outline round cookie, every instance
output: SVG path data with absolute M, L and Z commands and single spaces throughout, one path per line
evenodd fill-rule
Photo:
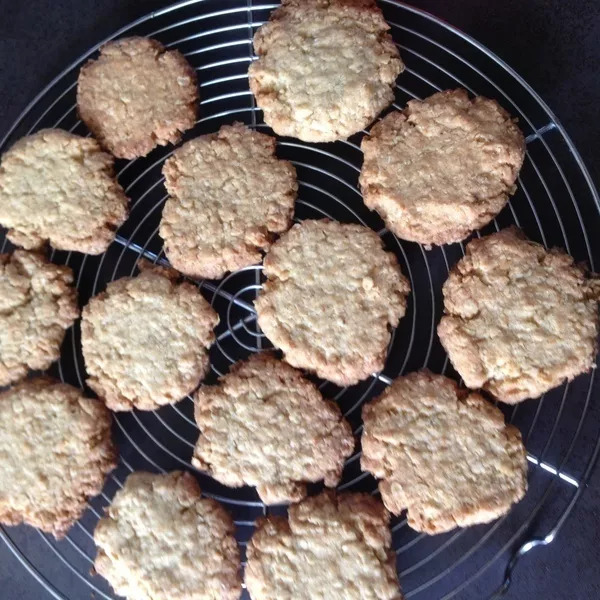
M 597 349 L 599 284 L 597 279 L 588 279 L 583 268 L 575 264 L 571 257 L 559 249 L 546 250 L 540 245 L 526 239 L 519 229 L 512 227 L 480 239 L 475 239 L 467 245 L 466 254 L 453 268 L 443 288 L 445 313 L 438 327 L 438 335 L 453 364 L 469 388 L 484 388 L 501 401 L 512 404 L 536 397 L 593 367 Z
M 163 167 L 166 187 L 170 195 L 165 205 L 160 226 L 160 235 L 165 241 L 165 251 L 172 265 L 180 271 L 192 277 L 213 279 L 221 277 L 230 271 L 259 262 L 262 257 L 261 250 L 267 250 L 275 235 L 290 228 L 298 188 L 295 169 L 288 161 L 279 160 L 275 155 L 276 139 L 270 136 L 253 131 L 240 123 L 224 126 L 216 133 L 197 137 L 176 150 Z
M 0 386 L 4 386 L 23 378 L 29 369 L 46 370 L 60 355 L 60 348 L 66 331 L 79 315 L 76 291 L 72 286 L 73 274 L 69 267 L 52 264 L 41 255 L 17 249 L 12 255 L 0 253 Z
M 328 142 L 345 139 L 368 126 L 381 111 L 391 104 L 394 98 L 393 88 L 396 78 L 404 68 L 397 49 L 389 33 L 389 28 L 374 0 L 284 0 L 281 7 L 273 11 L 268 22 L 257 31 L 254 37 L 254 49 L 259 58 L 250 65 L 248 73 L 250 88 L 264 114 L 264 119 L 278 135 L 292 136 L 308 142 Z
M 116 450 L 111 440 L 111 415 L 101 402 L 84 397 L 80 389 L 44 377 L 40 377 L 20 383 L 0 394 L 0 522 L 8 525 L 29 524 L 62 539 L 71 526 L 83 514 L 88 499 L 101 491 L 106 476 L 116 465 Z
M 311 600 L 319 598 L 330 600 L 402 600 L 395 564 L 395 555 L 391 548 L 390 517 L 381 502 L 368 494 L 354 493 L 336 494 L 330 490 L 317 496 L 311 497 L 289 508 L 289 520 L 278 515 L 259 519 L 247 550 L 248 561 L 245 572 L 245 581 L 252 600 Z
M 359 180 L 365 204 L 380 214 L 389 229 L 401 238 L 428 245 L 458 242 L 488 223 L 502 210 L 515 190 L 515 183 L 525 155 L 524 137 L 512 118 L 496 101 L 481 97 L 470 99 L 464 89 L 436 93 L 423 101 L 411 100 L 404 110 L 391 112 L 372 128 L 369 136 L 364 136 L 361 145 L 365 157 Z
M 345 459 L 350 456 L 354 448 L 352 430 L 335 403 L 324 399 L 315 385 L 303 377 L 301 373 L 268 353 L 261 353 L 233 366 L 228 374 L 222 377 L 217 386 L 202 386 L 196 396 L 195 418 L 201 433 L 195 448 L 192 463 L 222 483 L 232 487 L 255 485 L 262 501 L 267 504 L 299 501 L 307 495 L 306 482 L 315 482 L 324 479 L 327 486 L 334 487 L 339 483 Z
M 425 370 L 397 378 L 383 394 L 363 407 L 363 423 L 361 467 L 380 479 L 379 487 L 385 507 L 396 515 L 407 509 L 407 522 L 414 530 L 435 534 L 466 526 L 488 522 L 508 512 L 512 504 L 523 498 L 527 488 L 527 458 L 519 430 L 511 425 L 505 425 L 502 412 L 478 394 L 460 390 L 454 381 Z
M 214 500 L 201 497 L 201 491 L 195 479 L 188 473 L 175 471 L 159 475 L 143 472 L 133 472 L 127 479 L 123 487 L 115 496 L 104 518 L 100 519 L 94 532 L 94 541 L 99 549 L 93 567 L 109 582 L 117 594 L 131 600 L 236 600 L 241 596 L 240 557 L 234 534 L 234 523 L 224 508 Z
M 81 137 L 59 129 L 45 129 L 19 140 L 3 155 L 0 165 L 0 224 L 8 229 L 7 236 L 11 242 L 28 249 L 39 249 L 48 241 L 56 249 L 94 254 L 103 253 L 114 239 L 116 229 L 125 221 L 128 211 L 128 199 L 114 176 L 114 158 L 102 151 L 97 141 L 92 138 Z
M 218 323 L 218 315 L 201 295 L 197 287 L 189 283 L 176 283 L 179 276 L 175 271 L 142 263 L 139 267 L 143 270 L 136 278 L 125 277 L 109 283 L 105 291 L 92 298 L 83 311 L 81 325 L 82 348 L 88 375 L 87 383 L 114 411 L 153 410 L 162 405 L 176 402 L 194 390 L 209 368 L 208 348 L 214 339 L 213 329 Z
M 390 337 L 390 328 L 395 326 L 406 310 L 406 298 L 410 290 L 408 282 L 401 273 L 395 255 L 383 250 L 383 244 L 375 232 L 360 225 L 339 223 L 326 220 L 307 220 L 295 225 L 272 246 L 264 261 L 264 270 L 267 280 L 255 303 L 260 327 L 273 344 L 285 352 L 285 360 L 293 366 L 306 369 L 341 386 L 351 385 L 383 369 Z
M 101 48 L 99 57 L 86 63 L 80 70 L 77 91 L 77 107 L 81 118 L 106 149 L 119 158 L 131 159 L 144 156 L 157 146 L 178 142 L 183 132 L 195 125 L 198 94 L 196 72 L 179 51 L 166 49 L 161 43 L 153 39 L 138 37 L 130 37 L 107 43 Z

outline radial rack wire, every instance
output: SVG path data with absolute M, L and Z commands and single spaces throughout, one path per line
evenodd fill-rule
M 529 454 L 529 493 L 508 515 L 492 523 L 433 537 L 415 533 L 402 517 L 392 521 L 393 544 L 405 596 L 412 599 L 501 597 L 511 584 L 511 573 L 522 555 L 540 545 L 553 543 L 577 502 L 600 449 L 600 424 L 591 417 L 595 371 L 541 397 L 516 407 L 503 407 L 507 420 L 519 426 Z M 395 108 L 401 108 L 411 98 L 422 98 L 442 89 L 459 87 L 496 99 L 517 118 L 526 135 L 527 155 L 515 195 L 509 205 L 483 233 L 494 231 L 513 223 L 523 227 L 529 237 L 549 247 L 558 245 L 593 268 L 599 252 L 600 201 L 584 164 L 560 123 L 532 88 L 505 63 L 472 38 L 428 14 L 393 0 L 380 1 L 407 68 L 397 81 Z M 282 137 L 278 143 L 278 156 L 291 160 L 297 169 L 300 186 L 295 219 L 326 217 L 365 224 L 378 232 L 388 249 L 396 253 L 412 288 L 407 314 L 393 334 L 385 370 L 346 390 L 320 381 L 324 395 L 335 399 L 359 435 L 361 405 L 379 393 L 399 374 L 424 367 L 440 373 L 453 373 L 434 332 L 441 313 L 441 288 L 451 266 L 463 255 L 463 243 L 426 251 L 419 245 L 398 240 L 362 203 L 357 184 L 361 162 L 360 141 L 366 130 L 344 142 L 317 146 Z M 189 461 L 198 433 L 193 417 L 193 400 L 189 398 L 151 413 L 115 414 L 115 431 L 122 458 L 100 495 L 90 501 L 88 510 L 62 542 L 28 527 L 1 528 L 0 537 L 51 598 L 70 600 L 90 595 L 107 600 L 115 598 L 107 584 L 91 570 L 95 554 L 92 532 L 104 508 L 132 470 L 143 469 L 161 472 L 179 468 L 194 470 Z M 276 5 L 242 0 L 188 0 L 148 14 L 110 36 L 149 35 L 184 53 L 198 73 L 201 97 L 200 119 L 187 139 L 237 120 L 269 133 L 248 87 L 247 68 L 253 57 L 251 37 Z M 157 227 L 166 196 L 160 167 L 173 148 L 159 148 L 143 159 L 117 163 L 119 179 L 132 201 L 131 215 L 106 253 L 98 257 L 54 251 L 51 260 L 73 267 L 81 303 L 105 288 L 107 282 L 133 273 L 140 256 L 167 265 Z M 226 371 L 233 362 L 271 345 L 257 326 L 253 302 L 262 280 L 262 267 L 252 265 L 220 280 L 195 282 L 222 317 L 211 354 L 211 381 Z M 105 39 L 71 64 L 34 98 L 0 142 L 2 152 L 18 138 L 45 127 L 57 127 L 88 136 L 74 105 L 78 68 L 96 52 Z M 231 490 L 196 472 L 205 495 L 222 501 L 235 517 L 242 558 L 256 518 L 268 512 L 252 489 Z M 69 332 L 53 375 L 84 388 L 85 374 L 77 325 Z M 376 481 L 360 471 L 358 451 L 346 462 L 341 489 L 377 492 Z M 270 512 L 285 513 L 284 507 L 272 507 Z

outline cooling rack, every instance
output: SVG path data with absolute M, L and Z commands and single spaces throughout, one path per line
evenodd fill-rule
M 552 543 L 577 502 L 600 450 L 600 424 L 593 416 L 595 370 L 535 401 L 504 409 L 507 420 L 520 427 L 529 454 L 529 493 L 508 515 L 490 524 L 431 537 L 411 531 L 403 517 L 392 521 L 393 543 L 403 590 L 409 600 L 500 597 L 510 587 L 512 570 L 522 555 L 540 545 Z M 518 119 L 527 141 L 527 154 L 516 193 L 505 210 L 477 236 L 516 223 L 532 238 L 548 246 L 560 246 L 593 269 L 600 254 L 600 201 L 586 168 L 562 126 L 541 99 L 511 68 L 473 39 L 431 15 L 394 0 L 379 1 L 407 67 L 397 81 L 395 108 L 402 108 L 410 98 L 423 98 L 439 90 L 458 86 L 496 99 Z M 426 251 L 419 245 L 398 240 L 375 214 L 364 208 L 357 185 L 361 162 L 360 141 L 363 131 L 347 141 L 321 145 L 280 137 L 277 153 L 295 164 L 300 184 L 295 220 L 324 217 L 365 224 L 378 232 L 388 249 L 396 253 L 412 288 L 407 314 L 393 333 L 385 369 L 358 385 L 343 389 L 319 381 L 323 394 L 337 401 L 359 436 L 361 404 L 380 393 L 397 375 L 424 367 L 456 377 L 434 333 L 442 311 L 441 288 L 450 268 L 465 251 L 461 243 Z M 256 518 L 268 512 L 252 488 L 228 489 L 191 467 L 190 458 L 198 433 L 193 418 L 193 403 L 190 397 L 151 413 L 115 414 L 114 432 L 120 449 L 120 461 L 101 494 L 90 501 L 86 513 L 61 542 L 28 527 L 1 528 L 0 537 L 26 569 L 45 589 L 45 597 L 67 600 L 86 597 L 107 600 L 115 598 L 109 586 L 91 571 L 95 550 L 91 534 L 98 519 L 131 470 L 194 470 L 206 495 L 222 501 L 235 517 L 242 558 Z M 188 0 L 144 16 L 110 36 L 147 35 L 183 52 L 197 71 L 201 96 L 200 118 L 186 139 L 217 130 L 223 124 L 238 120 L 269 133 L 248 89 L 247 68 L 253 57 L 251 37 L 276 5 L 247 0 Z M 143 159 L 117 162 L 118 178 L 131 199 L 131 214 L 107 252 L 97 257 L 54 251 L 51 260 L 73 267 L 82 304 L 116 278 L 134 273 L 140 256 L 167 265 L 157 227 L 166 195 L 160 167 L 173 148 L 159 148 Z M 234 362 L 270 345 L 257 326 L 252 303 L 263 279 L 260 265 L 234 272 L 220 281 L 196 281 L 221 317 L 211 355 L 211 382 Z M 0 143 L 3 152 L 19 137 L 45 127 L 59 127 L 88 136 L 74 109 L 78 68 L 100 48 L 102 41 L 66 68 L 28 105 Z M 67 334 L 60 359 L 52 373 L 75 386 L 86 387 L 78 323 Z M 376 481 L 360 471 L 358 451 L 346 463 L 341 489 L 376 492 Z M 497 581 L 495 590 L 484 588 L 481 575 L 486 573 L 486 581 Z M 285 513 L 285 507 L 271 507 L 273 513 Z M 2 250 L 11 250 L 2 234 Z

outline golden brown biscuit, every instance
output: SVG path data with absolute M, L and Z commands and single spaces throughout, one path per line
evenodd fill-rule
M 23 378 L 29 369 L 44 370 L 59 358 L 61 345 L 66 331 L 79 315 L 76 291 L 72 286 L 73 274 L 69 267 L 51 264 L 41 255 L 17 249 L 12 255 L 0 253 L 0 387 Z
M 395 564 L 395 555 L 391 548 L 391 535 L 389 529 L 389 514 L 380 502 L 368 494 L 352 493 L 336 494 L 330 490 L 291 506 L 289 510 L 289 519 L 275 516 L 260 519 L 247 549 L 248 562 L 245 573 L 245 581 L 252 600 L 313 600 L 317 598 L 331 600 L 402 600 Z
M 259 325 L 270 340 L 285 353 L 285 360 L 293 366 L 314 371 L 320 377 L 328 379 L 340 385 L 351 385 L 384 368 L 386 352 L 390 339 L 390 330 L 405 313 L 409 284 L 401 273 L 395 255 L 383 250 L 383 244 L 375 232 L 361 225 L 339 223 L 326 220 L 307 220 L 294 226 L 273 245 L 264 262 L 264 271 L 268 279 L 255 303 Z
M 166 50 L 161 43 L 153 39 L 138 37 L 131 37 L 109 42 L 103 46 L 97 59 L 88 61 L 79 72 L 77 95 L 77 106 L 81 118 L 106 149 L 119 158 L 133 159 L 147 154 L 158 145 L 178 142 L 183 132 L 195 125 L 198 94 L 196 72 L 178 50 Z
M 520 432 L 511 425 L 505 425 L 502 412 L 477 394 L 459 390 L 455 382 L 441 375 L 435 375 L 425 370 L 396 379 L 383 394 L 363 407 L 363 424 L 361 466 L 380 479 L 379 488 L 385 505 L 392 513 L 399 514 L 406 508 L 408 524 L 414 529 L 432 534 L 448 531 L 455 528 L 488 522 L 508 512 L 512 504 L 524 497 L 527 487 L 527 459 Z
M 248 69 L 250 88 L 264 114 L 264 118 L 277 134 L 291 136 L 310 142 L 328 142 L 347 138 L 370 124 L 377 115 L 393 101 L 395 80 L 404 67 L 395 44 L 388 32 L 389 28 L 374 0 L 284 0 L 281 7 L 273 12 L 268 22 L 259 29 L 254 37 L 254 48 L 258 58 Z
M 577 266 L 569 255 L 558 249 L 547 251 L 540 245 L 526 239 L 519 229 L 512 227 L 489 236 L 471 241 L 466 247 L 466 256 L 454 266 L 443 288 L 445 313 L 438 327 L 439 337 L 454 366 L 469 388 L 484 388 L 502 401 L 512 404 L 535 397 L 592 368 L 597 352 L 599 283 L 597 279 L 588 279 L 582 266 Z
M 173 267 L 190 276 L 200 278 L 220 278 L 228 272 L 261 261 L 263 250 L 267 250 L 275 235 L 290 228 L 298 188 L 295 169 L 288 161 L 279 160 L 275 155 L 276 139 L 251 130 L 241 123 L 223 126 L 217 133 L 197 137 L 176 150 L 163 167 L 166 187 L 170 195 L 165 205 L 160 226 L 160 235 L 165 241 L 165 251 Z
M 364 137 L 361 144 L 364 154 L 360 183 L 366 205 L 380 214 L 389 229 L 401 238 L 428 245 L 458 242 L 475 230 L 487 224 L 499 213 L 515 190 L 515 183 L 525 155 L 524 137 L 512 118 L 496 101 L 481 97 L 470 99 L 464 89 L 439 92 L 422 101 L 411 100 L 403 111 L 394 111 L 373 127 L 369 136 Z
M 223 507 L 214 500 L 201 497 L 201 491 L 195 479 L 188 473 L 176 471 L 161 475 L 135 471 L 127 479 L 123 488 L 117 493 L 104 518 L 99 521 L 94 532 L 94 537 L 98 550 L 94 566 L 97 572 L 107 579 L 117 594 L 131 600 L 236 600 L 241 596 L 240 558 L 234 535 L 234 523 Z
M 327 486 L 334 487 L 339 483 L 345 460 L 355 448 L 352 430 L 335 403 L 323 399 L 317 387 L 298 371 L 268 353 L 261 353 L 233 366 L 228 374 L 222 377 L 217 386 L 202 386 L 196 395 L 195 418 L 201 433 L 195 448 L 192 464 L 209 472 L 211 476 L 227 486 L 255 485 L 262 501 L 268 504 L 298 501 L 307 496 L 306 483 L 324 479 Z
M 126 220 L 128 200 L 115 177 L 113 157 L 102 151 L 98 143 L 92 138 L 81 137 L 59 129 L 45 129 L 19 140 L 2 157 L 0 168 L 0 224 L 8 228 L 7 237 L 12 242 L 27 249 L 40 249 L 47 241 L 57 249 L 95 254 L 103 253 L 114 239 L 116 229 Z
M 21 383 L 0 394 L 0 522 L 10 525 L 26 523 L 61 538 L 85 510 L 88 499 L 101 491 L 106 476 L 116 465 L 116 450 L 111 440 L 111 415 L 101 402 L 84 397 L 79 389 L 42 376 Z
M 82 347 L 88 374 L 87 384 L 101 397 L 112 410 L 125 411 L 134 409 L 153 410 L 162 405 L 176 402 L 194 390 L 209 368 L 208 348 L 214 339 L 213 329 L 218 323 L 218 315 L 201 295 L 197 287 L 187 282 L 177 283 L 179 274 L 172 270 L 143 264 L 141 273 L 135 278 L 125 277 L 109 283 L 105 291 L 92 298 L 83 310 L 81 325 Z

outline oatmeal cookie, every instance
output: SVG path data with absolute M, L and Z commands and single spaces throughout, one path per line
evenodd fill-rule
M 488 522 L 504 514 L 525 495 L 527 487 L 527 459 L 520 433 L 516 427 L 505 424 L 502 412 L 478 394 L 459 390 L 455 382 L 443 376 L 421 371 L 397 378 L 383 394 L 363 407 L 363 424 L 361 466 L 380 479 L 379 488 L 385 505 L 392 513 L 399 514 L 406 508 L 408 524 L 414 529 L 432 534 L 448 531 L 454 528 Z
M 59 250 L 98 254 L 103 253 L 114 239 L 116 230 L 126 219 L 128 212 L 128 199 L 115 177 L 113 157 L 102 150 L 96 140 L 57 129 L 45 129 L 19 140 L 3 155 L 0 165 L 0 224 L 8 229 L 7 236 L 10 241 L 27 249 L 39 249 L 47 242 Z
M 306 369 L 341 386 L 354 384 L 384 367 L 386 352 L 390 339 L 390 330 L 405 313 L 409 284 L 401 273 L 395 255 L 384 250 L 382 242 L 375 232 L 361 225 L 336 223 L 326 220 L 307 220 L 294 226 L 275 243 L 265 258 L 263 269 L 268 279 L 255 303 L 260 327 L 275 346 L 283 350 L 287 362 L 293 366 Z
M 470 98 L 465 90 L 458 89 L 437 93 L 423 101 L 411 100 L 403 111 L 394 111 L 373 127 L 369 136 L 364 137 L 361 144 L 364 154 L 360 183 L 366 205 L 380 214 L 389 229 L 401 238 L 429 245 L 457 242 L 488 223 L 502 210 L 515 190 L 515 183 L 525 155 L 525 143 L 523 135 L 509 114 L 494 101 L 483 97 Z
M 179 51 L 166 49 L 161 43 L 153 39 L 141 37 L 131 37 L 109 42 L 102 47 L 98 58 L 87 62 L 80 70 L 77 91 L 77 107 L 81 118 L 103 146 L 118 158 L 131 159 L 144 156 L 157 146 L 179 142 L 182 133 L 195 125 L 198 95 L 196 72 Z
M 546 250 L 540 245 L 526 239 L 519 229 L 512 227 L 489 236 L 471 241 L 466 247 L 466 256 L 455 265 L 443 287 L 445 313 L 438 327 L 439 337 L 454 366 L 469 387 L 486 389 L 501 401 L 512 404 L 536 397 L 593 367 L 597 349 L 599 280 L 587 277 L 584 268 L 574 264 L 573 258 L 558 249 Z
M 328 142 L 345 139 L 369 125 L 379 113 L 393 102 L 395 80 L 404 67 L 396 47 L 389 33 L 389 28 L 374 0 L 284 0 L 281 7 L 272 13 L 269 21 L 258 30 L 254 37 L 254 49 L 259 58 L 249 66 L 250 88 L 264 114 L 265 121 L 279 135 L 292 136 L 308 142 Z
M 324 479 L 327 486 L 334 487 L 339 483 L 345 459 L 350 456 L 354 448 L 352 430 L 335 403 L 323 399 L 316 385 L 304 378 L 301 373 L 268 353 L 261 353 L 235 365 L 215 386 L 202 386 L 196 395 L 195 418 L 201 433 L 195 448 L 192 463 L 222 483 L 229 486 L 255 485 L 261 500 L 267 504 L 299 501 L 307 495 L 306 483 Z

